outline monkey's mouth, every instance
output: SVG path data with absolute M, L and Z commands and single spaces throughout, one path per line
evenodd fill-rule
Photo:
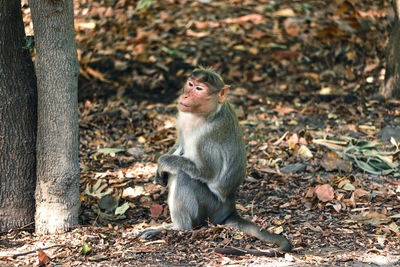
M 187 108 L 190 106 L 188 105 L 187 105 L 181 102 L 179 102 L 179 105 L 181 105 Z

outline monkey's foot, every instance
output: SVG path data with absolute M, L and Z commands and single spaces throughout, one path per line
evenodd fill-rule
M 148 228 L 138 233 L 137 237 L 140 238 L 145 239 L 149 239 L 159 235 L 163 232 L 162 231 L 157 229 Z

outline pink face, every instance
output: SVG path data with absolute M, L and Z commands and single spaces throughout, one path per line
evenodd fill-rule
M 208 85 L 190 78 L 189 78 L 186 83 L 184 87 L 183 92 L 179 98 L 179 110 L 183 112 L 187 112 L 200 115 L 203 114 L 205 115 L 215 110 L 217 105 L 219 101 L 218 95 L 211 93 Z

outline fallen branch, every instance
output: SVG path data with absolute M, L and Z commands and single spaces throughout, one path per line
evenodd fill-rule
M 32 250 L 24 252 L 12 254 L 13 255 L 5 256 L 7 257 L 11 257 L 15 259 L 16 258 L 20 256 L 22 256 L 34 253 L 38 251 L 40 250 L 38 249 L 46 250 L 51 248 L 56 247 L 62 246 L 62 244 L 54 244 L 56 245 L 46 246 L 48 247 L 39 248 Z

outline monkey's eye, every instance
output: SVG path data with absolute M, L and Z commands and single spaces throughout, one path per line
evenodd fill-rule
M 196 86 L 196 90 L 199 91 L 205 90 L 204 89 L 204 88 L 200 86 Z
M 194 83 L 190 81 L 188 81 L 188 85 L 191 87 L 195 86 L 194 85 Z

